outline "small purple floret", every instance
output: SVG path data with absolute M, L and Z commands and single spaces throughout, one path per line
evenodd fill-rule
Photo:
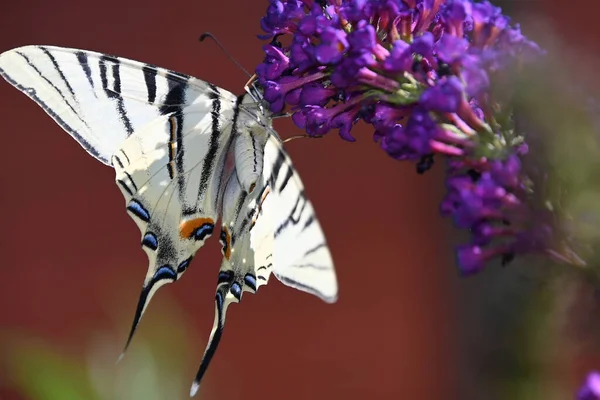
M 442 78 L 438 84 L 426 90 L 421 96 L 419 103 L 423 108 L 429 111 L 434 111 L 452 113 L 456 113 L 459 109 L 459 107 L 463 100 L 463 85 L 457 77 L 453 76 L 447 78 Z

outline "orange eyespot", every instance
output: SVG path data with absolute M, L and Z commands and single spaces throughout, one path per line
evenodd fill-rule
M 208 235 L 212 234 L 214 226 L 214 221 L 209 218 L 199 218 L 195 219 L 181 222 L 180 227 L 180 237 L 184 239 L 191 239 L 202 240 Z

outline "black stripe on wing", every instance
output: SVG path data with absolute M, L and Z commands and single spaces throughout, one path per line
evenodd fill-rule
M 279 192 L 282 192 L 286 187 L 290 179 L 291 179 L 295 172 L 291 165 L 286 166 L 288 167 L 286 175 L 283 181 L 278 189 Z
M 211 112 L 212 124 L 212 130 L 209 142 L 208 150 L 205 156 L 202 171 L 199 187 L 199 192 L 203 193 L 207 191 L 208 181 L 213 170 L 216 157 L 218 150 L 218 140 L 221 133 L 220 128 L 220 118 L 221 106 L 219 90 L 215 85 L 208 84 L 215 93 L 208 94 L 212 102 L 212 108 Z
M 51 62 L 61 78 L 64 82 L 68 89 L 74 99 L 76 99 L 76 97 L 73 89 L 62 71 L 53 55 L 45 48 L 45 47 L 41 46 L 39 47 L 43 52 L 51 61 Z
M 168 79 L 168 91 L 163 104 L 158 111 L 163 115 L 171 114 L 169 121 L 170 128 L 169 153 L 169 174 L 172 179 L 177 174 L 177 183 L 179 199 L 184 208 L 189 208 L 185 201 L 185 178 L 183 175 L 184 165 L 183 127 L 184 123 L 183 110 L 183 106 L 186 100 L 186 90 L 188 86 L 187 78 L 181 79 Z M 172 163 L 174 162 L 176 171 L 173 171 Z M 149 89 L 149 100 L 150 98 L 150 89 L 153 87 L 147 85 Z M 179 78 L 183 78 L 183 76 L 175 75 Z
M 268 180 L 268 184 L 272 186 L 273 186 L 276 181 L 279 174 L 281 168 L 286 158 L 284 153 L 280 149 L 277 156 L 276 160 L 272 167 L 271 174 Z
M 155 102 L 157 89 L 156 83 L 157 69 L 152 67 L 148 65 L 144 65 L 142 69 L 147 90 L 148 94 L 147 101 L 151 104 Z
M 102 87 L 107 97 L 116 101 L 116 109 L 129 137 L 133 132 L 133 127 L 126 111 L 123 98 L 121 94 L 120 62 L 118 58 L 112 56 L 104 55 L 99 58 L 98 63 Z M 111 63 L 111 72 L 113 83 L 112 88 L 108 88 L 107 67 L 107 63 Z
M 92 78 L 92 74 L 91 70 L 89 66 L 87 54 L 82 51 L 78 51 L 75 53 L 78 61 L 92 89 L 94 88 L 94 83 Z
M 287 218 L 278 226 L 273 236 L 276 238 L 291 224 L 296 226 L 300 221 L 305 209 L 307 208 L 308 201 L 305 195 L 303 190 L 299 192 L 299 193 L 295 203 Z M 297 216 L 294 215 L 297 213 Z

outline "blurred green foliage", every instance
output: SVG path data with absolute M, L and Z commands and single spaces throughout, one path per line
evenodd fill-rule
M 118 334 L 110 331 L 90 332 L 90 339 L 84 351 L 72 353 L 59 344 L 48 341 L 25 332 L 9 331 L 2 332 L 2 339 L 8 351 L 0 357 L 8 375 L 5 384 L 28 400 L 144 400 L 189 399 L 189 386 L 191 382 L 193 367 L 186 363 L 186 354 L 196 349 L 197 343 L 192 344 L 191 337 L 198 337 L 174 303 L 163 294 L 160 302 L 154 303 L 152 312 L 144 321 L 144 328 L 138 332 L 124 358 L 117 363 L 123 344 L 117 337 L 123 337 L 123 331 Z M 112 307 L 116 331 L 127 325 L 129 321 L 114 312 L 119 307 Z M 202 399 L 206 389 L 210 389 L 210 383 L 207 379 L 202 391 L 197 398 Z

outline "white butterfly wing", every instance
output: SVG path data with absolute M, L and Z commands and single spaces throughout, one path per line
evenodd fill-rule
M 0 75 L 32 99 L 92 155 L 104 163 L 110 165 L 111 157 L 127 137 L 161 115 L 201 100 L 211 89 L 207 83 L 185 75 L 139 62 L 95 52 L 60 47 L 31 45 L 13 49 L 0 54 Z
M 266 144 L 264 152 L 264 167 L 263 174 L 271 190 L 272 204 L 262 210 L 274 224 L 273 274 L 284 284 L 315 295 L 329 303 L 337 301 L 338 291 L 337 280 L 331 256 L 323 232 L 317 219 L 312 205 L 306 196 L 303 185 L 298 174 L 294 168 L 289 157 L 276 137 L 271 136 Z
M 315 295 L 329 303 L 335 302 L 338 294 L 338 286 L 332 259 L 322 231 L 310 202 L 306 197 L 301 181 L 288 156 L 283 149 L 277 136 L 269 134 L 272 130 L 268 126 L 263 135 L 258 154 L 263 160 L 262 178 L 251 193 L 246 192 L 239 178 L 240 172 L 236 170 L 229 179 L 223 198 L 223 224 L 221 234 L 222 251 L 224 256 L 219 275 L 215 300 L 215 317 L 213 326 L 203 358 L 190 392 L 192 396 L 198 391 L 200 383 L 217 348 L 223 332 L 227 309 L 230 304 L 240 302 L 244 291 L 255 293 L 259 287 L 268 283 L 271 272 L 284 284 Z
M 92 155 L 104 163 L 115 167 L 117 183 L 125 198 L 128 212 L 141 230 L 143 247 L 149 258 L 149 265 L 129 338 L 129 342 L 150 299 L 160 286 L 178 279 L 186 269 L 193 255 L 210 235 L 218 216 L 221 176 L 241 98 L 196 78 L 139 62 L 89 51 L 48 46 L 24 46 L 0 54 L 0 75 L 31 98 Z

